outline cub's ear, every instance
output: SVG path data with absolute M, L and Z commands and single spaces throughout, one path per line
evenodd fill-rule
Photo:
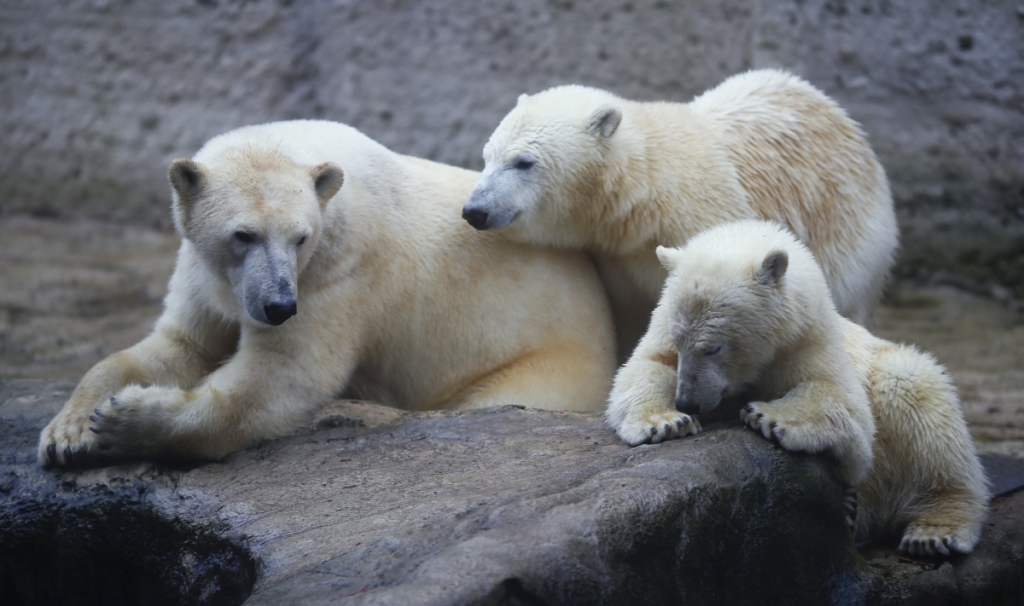
M 785 274 L 788 267 L 788 254 L 783 250 L 778 250 L 770 252 L 765 258 L 756 280 L 761 284 L 767 286 L 777 287 L 781 279 Z
M 524 103 L 529 97 L 529 95 L 525 93 L 522 93 L 517 99 L 517 105 Z
M 663 267 L 670 273 L 675 269 L 678 263 L 679 250 L 675 248 L 671 248 L 662 246 L 657 246 L 656 251 L 657 256 Z
M 609 106 L 602 106 L 595 111 L 590 118 L 587 125 L 587 130 L 592 136 L 602 138 L 609 138 L 615 133 L 622 119 L 622 113 L 619 109 Z
M 310 169 L 310 174 L 313 180 L 316 193 L 322 211 L 326 206 L 327 202 L 339 191 L 344 182 L 344 173 L 342 169 L 334 163 L 327 162 L 315 166 Z
M 175 195 L 173 197 L 172 210 L 175 227 L 182 237 L 187 237 L 189 221 L 193 206 L 206 186 L 207 182 L 206 170 L 199 164 L 188 158 L 178 158 L 171 163 L 168 172 L 169 180 Z

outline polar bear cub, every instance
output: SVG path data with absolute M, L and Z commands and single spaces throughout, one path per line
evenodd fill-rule
M 683 249 L 659 248 L 656 252 L 670 274 L 646 335 L 615 379 L 606 418 L 622 439 L 633 445 L 699 432 L 700 427 L 693 415 L 711 412 L 723 399 L 752 400 L 739 411 L 742 421 L 788 450 L 831 453 L 839 460 L 845 481 L 856 487 L 858 501 L 857 538 L 864 540 L 902 533 L 901 549 L 916 554 L 969 553 L 977 543 L 988 503 L 986 481 L 949 377 L 930 355 L 879 339 L 836 313 L 821 270 L 809 250 L 782 227 L 762 220 L 727 223 L 695 236 Z
M 776 70 L 755 70 L 732 77 L 688 103 L 642 103 L 625 100 L 605 91 L 581 86 L 559 86 L 531 96 L 524 95 L 494 131 L 483 151 L 485 167 L 463 210 L 463 217 L 479 230 L 500 230 L 513 241 L 592 252 L 612 302 L 623 353 L 628 354 L 644 329 L 666 276 L 654 253 L 656 245 L 681 246 L 696 233 L 725 221 L 749 218 L 769 219 L 783 224 L 800 237 L 821 262 L 840 313 L 863 324 L 878 299 L 893 259 L 899 236 L 888 180 L 858 125 L 824 93 L 795 76 Z
M 162 316 L 147 339 L 100 362 L 86 374 L 62 411 L 41 433 L 38 458 L 45 464 L 68 465 L 100 455 L 215 459 L 257 441 L 290 432 L 318 406 L 344 392 L 402 408 L 468 408 L 507 403 L 566 410 L 602 410 L 616 362 L 611 312 L 596 272 L 585 255 L 533 249 L 479 233 L 456 219 L 478 173 L 395 154 L 350 127 L 329 122 L 295 121 L 243 128 L 212 139 L 191 159 L 175 160 L 170 167 L 174 220 L 182 241 Z

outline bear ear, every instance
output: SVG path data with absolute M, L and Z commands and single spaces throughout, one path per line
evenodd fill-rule
M 663 267 L 670 273 L 675 269 L 678 263 L 678 257 L 679 253 L 678 249 L 661 246 L 657 246 L 656 251 L 657 256 Z
M 758 275 L 757 280 L 760 284 L 767 286 L 777 287 L 781 279 L 785 274 L 788 267 L 788 254 L 783 250 L 778 250 L 770 252 L 765 258 Z
M 172 210 L 175 225 L 178 231 L 184 238 L 187 234 L 187 228 L 192 207 L 206 185 L 207 180 L 206 171 L 201 165 L 188 158 L 178 158 L 171 163 L 168 172 L 169 181 L 176 195 L 173 197 Z
M 326 162 L 313 167 L 310 172 L 321 209 L 325 208 L 327 203 L 340 189 L 344 182 L 344 171 L 334 163 Z
M 609 106 L 602 106 L 596 110 L 589 120 L 587 126 L 587 130 L 591 135 L 601 138 L 609 138 L 615 133 L 622 119 L 622 113 L 619 109 Z
M 522 93 L 517 99 L 517 105 L 524 103 L 529 97 L 529 95 L 525 93 Z
M 169 168 L 168 174 L 171 185 L 181 198 L 194 199 L 205 183 L 205 171 L 201 165 L 188 158 L 180 158 L 173 161 Z

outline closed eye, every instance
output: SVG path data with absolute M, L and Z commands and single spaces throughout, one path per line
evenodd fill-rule
M 519 158 L 514 162 L 513 167 L 518 170 L 528 170 L 534 166 L 535 162 L 529 159 L 523 158 Z
M 308 237 L 304 236 L 297 241 L 296 246 L 300 247 L 306 242 L 307 238 Z
M 706 356 L 712 356 L 718 354 L 722 349 L 721 345 L 713 345 L 706 348 L 704 352 Z
M 241 231 L 236 231 L 233 235 L 234 239 L 244 244 L 252 244 L 255 240 L 255 236 L 249 232 Z

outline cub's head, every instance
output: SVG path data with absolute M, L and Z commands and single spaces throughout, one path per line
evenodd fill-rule
M 670 315 L 671 339 L 678 354 L 676 408 L 686 414 L 706 413 L 716 408 L 723 398 L 736 394 L 757 380 L 762 369 L 770 363 L 799 327 L 792 325 L 789 275 L 789 243 L 796 244 L 790 237 L 759 239 L 758 232 L 779 233 L 779 228 L 770 223 L 750 221 L 722 226 L 696 236 L 682 249 L 657 247 L 657 255 L 669 274 L 662 297 Z
M 578 246 L 580 237 L 571 233 L 581 206 L 593 201 L 591 193 L 599 187 L 599 176 L 612 141 L 618 131 L 622 118 L 622 100 L 605 91 L 579 86 L 561 86 L 531 96 L 521 95 L 516 106 L 501 122 L 484 148 L 485 167 L 463 210 L 463 218 L 478 230 L 503 229 L 514 239 L 537 244 Z
M 254 148 L 229 151 L 204 164 L 188 159 L 178 159 L 171 163 L 168 173 L 172 189 L 174 223 L 180 235 L 192 243 L 204 263 L 220 281 L 221 302 L 240 322 L 248 318 L 264 325 L 279 326 L 298 312 L 297 283 L 300 274 L 309 261 L 320 237 L 323 210 L 343 184 L 343 172 L 336 164 L 325 163 L 310 167 L 300 166 L 278 152 Z

